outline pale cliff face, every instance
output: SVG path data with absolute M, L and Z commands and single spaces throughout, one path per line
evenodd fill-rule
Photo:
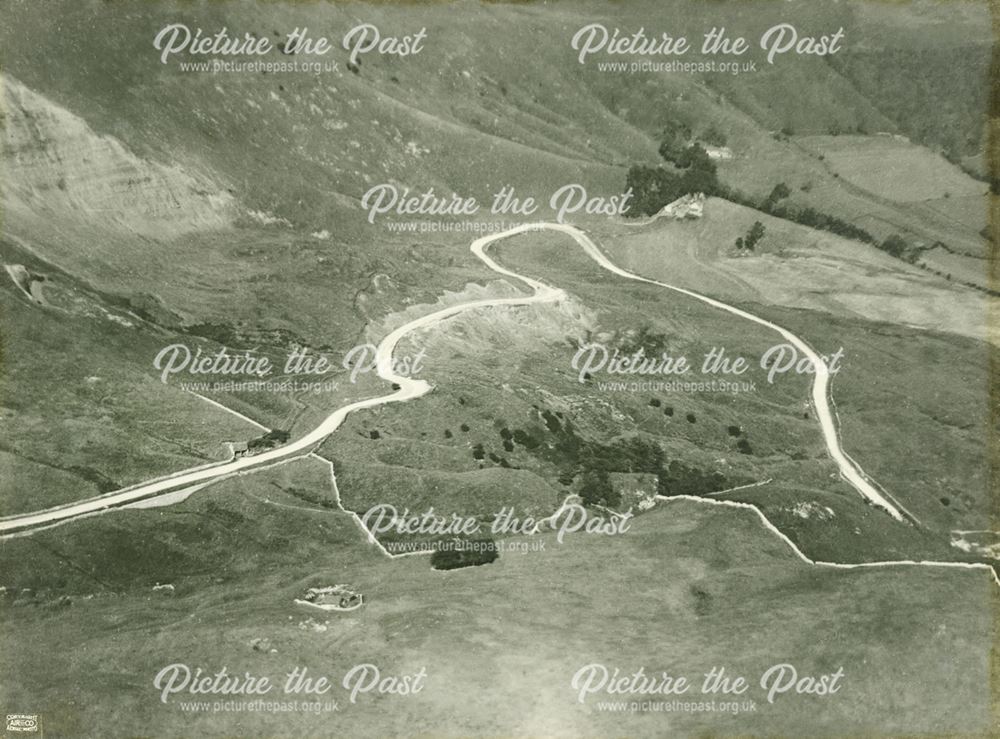
M 220 186 L 175 164 L 153 162 L 137 157 L 113 137 L 97 134 L 81 119 L 28 88 L 7 74 L 2 77 L 4 122 L 3 143 L 3 200 L 8 220 L 32 217 L 65 221 L 67 226 L 78 220 L 101 223 L 105 228 L 166 240 L 195 231 L 215 229 L 229 225 L 235 213 L 232 197 Z

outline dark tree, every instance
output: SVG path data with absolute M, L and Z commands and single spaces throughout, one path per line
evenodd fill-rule
M 779 201 L 790 196 L 791 192 L 788 186 L 783 182 L 782 182 L 775 185 L 771 192 L 765 200 L 765 210 Z
M 881 243 L 878 248 L 897 258 L 902 257 L 908 249 L 908 244 L 902 237 L 897 234 L 892 234 Z
M 608 473 L 603 470 L 596 470 L 584 474 L 579 494 L 585 505 L 602 505 L 610 507 L 617 506 L 621 501 L 620 493 L 613 490 Z
M 702 141 L 713 146 L 724 147 L 727 143 L 727 136 L 713 124 L 711 124 L 700 137 Z

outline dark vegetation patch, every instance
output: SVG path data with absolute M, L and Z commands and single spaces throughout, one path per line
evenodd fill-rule
M 258 327 L 236 326 L 231 324 L 203 322 L 186 326 L 176 327 L 187 334 L 204 338 L 229 347 L 242 346 L 267 346 L 281 348 L 287 348 L 297 346 L 305 347 L 309 346 L 308 342 L 293 331 L 282 328 L 263 329 Z M 316 348 L 322 351 L 331 351 L 332 347 L 325 345 Z M 130 309 L 143 316 L 131 303 L 128 303 Z
M 765 228 L 760 221 L 755 221 L 744 236 L 738 237 L 735 242 L 735 247 L 740 250 L 754 251 L 756 246 L 765 234 Z
M 318 492 L 308 489 L 294 486 L 284 487 L 273 482 L 271 484 L 283 492 L 304 502 L 327 509 L 338 509 L 336 501 Z
M 618 343 L 618 350 L 625 355 L 632 355 L 641 350 L 646 356 L 657 356 L 670 350 L 669 337 L 664 333 L 657 332 L 647 325 L 643 325 L 632 335 L 625 335 Z
M 694 602 L 693 608 L 695 615 L 701 617 L 711 615 L 713 598 L 710 593 L 700 586 L 696 584 L 692 584 L 689 589 Z
M 499 558 L 499 547 L 491 537 L 478 537 L 476 538 L 456 538 L 438 543 L 431 556 L 431 567 L 436 570 L 448 570 L 489 564 Z
M 567 488 L 579 481 L 578 492 L 585 504 L 615 507 L 621 503 L 621 494 L 614 490 L 609 477 L 609 473 L 646 473 L 657 475 L 659 495 L 702 494 L 727 487 L 729 480 L 722 473 L 705 471 L 696 466 L 666 459 L 664 451 L 656 441 L 634 436 L 607 442 L 589 440 L 578 434 L 571 420 L 548 409 L 536 409 L 537 418 L 543 421 L 512 430 L 503 424 L 498 433 L 506 449 L 509 444 L 512 451 L 518 447 L 557 468 L 559 484 Z M 473 446 L 473 457 L 481 462 L 488 456 L 483 444 Z M 489 458 L 495 462 L 497 455 L 490 453 Z M 499 457 L 503 466 L 504 457 Z
M 275 429 L 260 436 L 250 440 L 247 445 L 247 449 L 249 453 L 257 453 L 271 449 L 281 445 L 288 441 L 290 435 L 287 430 Z

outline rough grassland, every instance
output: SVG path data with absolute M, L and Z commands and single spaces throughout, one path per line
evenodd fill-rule
M 338 734 L 372 736 L 426 732 L 447 736 L 485 733 L 574 736 L 622 733 L 638 736 L 734 731 L 772 734 L 979 733 L 987 728 L 992 582 L 984 573 L 907 568 L 849 572 L 824 570 L 803 564 L 750 513 L 678 501 L 660 507 L 619 537 L 578 536 L 561 545 L 547 534 L 544 552 L 506 552 L 494 565 L 446 573 L 432 572 L 423 556 L 391 561 L 376 556 L 337 514 L 300 511 L 248 499 L 242 493 L 262 494 L 271 481 L 302 484 L 317 477 L 319 465 L 301 481 L 291 469 L 224 484 L 178 511 L 117 514 L 74 528 L 66 541 L 120 518 L 124 533 L 145 530 L 151 557 L 163 546 L 161 516 L 251 514 L 241 523 L 229 523 L 233 536 L 219 553 L 219 565 L 253 549 L 254 562 L 235 578 L 231 565 L 215 569 L 223 576 L 209 591 L 196 585 L 203 576 L 176 575 L 176 596 L 163 596 L 138 585 L 118 595 L 74 599 L 71 605 L 5 605 L 2 674 L 15 677 L 3 686 L 6 703 L 41 713 L 51 736 L 106 735 L 101 697 L 114 690 L 118 703 L 115 733 L 132 734 L 154 725 L 163 737 L 240 732 L 249 736 Z M 340 713 L 320 714 L 191 714 L 159 701 L 151 679 L 162 666 L 179 661 L 214 672 L 224 665 L 232 672 L 281 677 L 297 665 L 339 680 L 354 663 L 372 662 L 386 672 L 428 671 L 426 689 L 413 697 L 362 695 L 353 706 L 339 683 L 328 696 L 341 702 Z M 667 672 L 696 679 L 715 664 L 750 678 L 755 713 L 621 713 L 597 710 L 595 695 L 582 706 L 568 683 L 576 670 L 594 661 L 626 671 Z M 826 698 L 785 694 L 768 705 L 756 680 L 765 668 L 789 660 L 802 673 L 844 670 L 843 689 Z M 368 603 L 359 614 L 318 614 L 290 603 L 305 586 L 348 581 L 364 591 Z M 207 538 L 189 542 L 185 550 L 207 554 L 217 547 Z M 251 543 L 266 531 L 283 543 L 270 548 Z M 254 651 L 250 641 L 266 637 L 276 653 Z M 5 546 L 6 555 L 30 551 L 19 541 Z

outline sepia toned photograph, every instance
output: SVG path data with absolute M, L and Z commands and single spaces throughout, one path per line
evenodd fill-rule
M 985 0 L 258 0 L 0 0 L 0 701 L 4 737 L 989 737 L 1000 733 L 995 639 L 1000 605 L 1000 398 L 996 207 L 1000 170 L 996 4 Z

